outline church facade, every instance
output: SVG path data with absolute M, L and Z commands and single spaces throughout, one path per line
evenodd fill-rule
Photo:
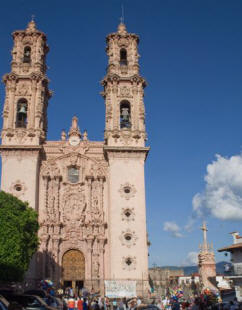
M 109 34 L 106 39 L 108 62 L 107 72 L 102 81 L 106 115 L 104 141 L 90 141 L 86 131 L 80 132 L 77 117 L 73 117 L 69 133 L 62 131 L 59 141 L 48 141 L 46 137 L 47 133 L 47 106 L 52 94 L 48 87 L 46 56 L 49 50 L 45 34 L 37 29 L 34 21 L 31 21 L 25 30 L 12 32 L 14 43 L 12 53 L 11 72 L 3 76 L 6 91 L 3 114 L 2 143 L 0 148 L 2 160 L 2 190 L 11 193 L 24 201 L 28 201 L 30 206 L 38 212 L 40 225 L 39 234 L 40 245 L 38 252 L 33 259 L 26 278 L 34 284 L 41 279 L 51 278 L 57 285 L 61 284 L 98 289 L 103 290 L 105 280 L 136 280 L 138 290 L 143 289 L 144 281 L 148 281 L 148 258 L 146 220 L 144 165 L 149 149 L 146 145 L 145 112 L 143 99 L 146 82 L 139 73 L 138 52 L 139 37 L 135 34 L 128 33 L 123 22 L 119 26 L 117 32 Z

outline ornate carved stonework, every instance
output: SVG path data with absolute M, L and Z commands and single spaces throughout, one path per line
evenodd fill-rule
M 64 192 L 61 197 L 61 222 L 65 225 L 71 225 L 72 227 L 83 225 L 85 221 L 85 214 L 84 214 L 86 207 L 86 200 L 84 192 L 84 188 L 79 186 L 76 188 L 69 186 Z
M 31 207 L 37 211 L 40 227 L 38 232 L 40 244 L 27 278 L 34 283 L 47 278 L 53 280 L 56 287 L 63 281 L 84 281 L 84 286 L 90 291 L 92 287 L 103 295 L 103 279 L 120 279 L 131 278 L 139 281 L 141 273 L 146 276 L 148 268 L 147 260 L 145 203 L 143 183 L 139 181 L 144 179 L 143 167 L 149 148 L 145 147 L 146 132 L 145 127 L 145 113 L 143 100 L 145 81 L 139 74 L 138 35 L 127 32 L 125 25 L 121 23 L 116 32 L 107 36 L 107 44 L 108 64 L 106 74 L 102 82 L 104 88 L 102 94 L 105 101 L 106 114 L 105 121 L 105 141 L 91 141 L 86 130 L 80 130 L 77 117 L 73 116 L 70 131 L 62 131 L 60 141 L 46 141 L 48 123 L 47 118 L 48 102 L 52 94 L 48 87 L 46 56 L 49 50 L 45 34 L 37 29 L 33 19 L 25 29 L 13 32 L 14 43 L 12 53 L 11 72 L 3 77 L 6 88 L 6 96 L 4 104 L 1 153 L 3 170 L 2 183 L 3 189 L 28 202 Z M 131 184 L 126 180 L 129 173 L 132 177 Z M 128 228 L 132 220 L 132 230 Z

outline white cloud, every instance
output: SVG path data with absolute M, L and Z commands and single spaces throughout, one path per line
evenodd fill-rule
M 170 232 L 172 237 L 179 238 L 183 236 L 180 232 L 180 227 L 174 222 L 165 222 L 163 228 L 164 231 Z
M 198 253 L 196 252 L 189 252 L 187 255 L 186 259 L 183 261 L 182 265 L 184 266 L 197 265 L 198 263 Z
M 204 192 L 196 194 L 193 198 L 193 209 L 197 214 L 197 215 L 202 217 L 210 215 L 222 220 L 242 220 L 242 155 L 233 156 L 229 158 L 225 158 L 219 155 L 216 155 L 216 160 L 207 166 L 207 173 L 205 177 L 206 186 Z

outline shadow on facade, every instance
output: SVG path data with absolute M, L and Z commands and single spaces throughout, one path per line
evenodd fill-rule
M 25 276 L 24 287 L 26 289 L 39 288 L 41 283 L 40 284 L 41 280 L 45 280 L 48 279 L 52 281 L 53 281 L 55 287 L 57 288 L 61 286 L 59 279 L 61 279 L 62 275 L 62 268 L 57 262 L 56 264 L 56 259 L 52 253 L 48 251 L 40 252 L 39 250 L 33 257 L 30 263 L 29 269 Z

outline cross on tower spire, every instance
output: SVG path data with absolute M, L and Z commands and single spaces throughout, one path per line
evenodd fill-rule
M 122 3 L 121 8 L 121 15 L 120 20 L 121 24 L 124 24 L 124 6 Z

